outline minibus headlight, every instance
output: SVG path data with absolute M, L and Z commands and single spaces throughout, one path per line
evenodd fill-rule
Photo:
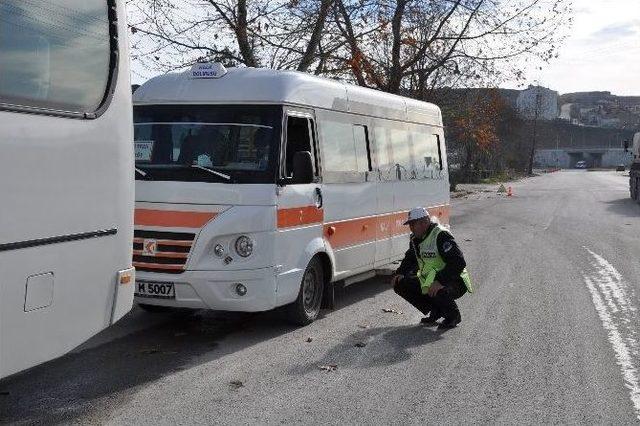
M 225 252 L 224 247 L 220 244 L 216 244 L 213 251 L 216 256 L 221 258 L 224 256 Z
M 253 251 L 254 244 L 252 239 L 247 236 L 243 235 L 238 238 L 235 243 L 235 249 L 238 254 L 242 257 L 247 257 L 251 255 Z

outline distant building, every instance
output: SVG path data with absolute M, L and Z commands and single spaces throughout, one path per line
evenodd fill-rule
M 549 89 L 541 86 L 535 86 L 531 85 L 526 89 L 519 93 L 516 104 L 517 108 L 520 115 L 528 119 L 554 120 L 559 116 L 558 99 L 558 92 Z
M 566 121 L 571 121 L 572 117 L 571 116 L 572 103 L 566 103 L 561 106 L 560 110 L 560 114 L 559 118 Z

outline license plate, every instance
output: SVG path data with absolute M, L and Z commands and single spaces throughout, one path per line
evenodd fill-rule
M 139 297 L 162 298 L 171 299 L 175 299 L 175 292 L 174 283 L 162 282 L 155 282 L 137 281 L 136 286 L 135 295 Z

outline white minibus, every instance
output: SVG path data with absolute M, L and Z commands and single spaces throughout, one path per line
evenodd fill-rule
M 1 0 L 0 8 L 0 377 L 7 376 L 64 354 L 114 322 L 130 310 L 133 302 L 134 277 L 131 265 L 133 229 L 134 184 L 133 134 L 124 0 Z
M 219 63 L 202 63 L 186 71 L 152 78 L 134 93 L 134 133 L 137 174 L 134 252 L 133 263 L 137 270 L 136 301 L 147 310 L 179 307 L 234 311 L 265 311 L 284 305 L 293 323 L 308 324 L 317 317 L 324 296 L 336 281 L 350 283 L 370 277 L 375 271 L 401 258 L 408 248 L 409 228 L 403 225 L 408 209 L 425 205 L 444 225 L 449 223 L 449 186 L 441 114 L 438 106 L 301 73 L 249 68 L 225 68 Z

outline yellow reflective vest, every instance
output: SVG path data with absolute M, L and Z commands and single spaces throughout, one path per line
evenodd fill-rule
M 443 269 L 446 265 L 439 252 L 437 246 L 437 238 L 440 233 L 447 230 L 439 224 L 435 224 L 432 230 L 416 248 L 412 240 L 411 244 L 414 250 L 417 259 L 418 267 L 417 277 L 420 283 L 422 293 L 426 294 L 434 281 L 437 273 Z M 469 293 L 473 293 L 473 290 L 471 278 L 466 268 L 464 268 L 460 275 Z

